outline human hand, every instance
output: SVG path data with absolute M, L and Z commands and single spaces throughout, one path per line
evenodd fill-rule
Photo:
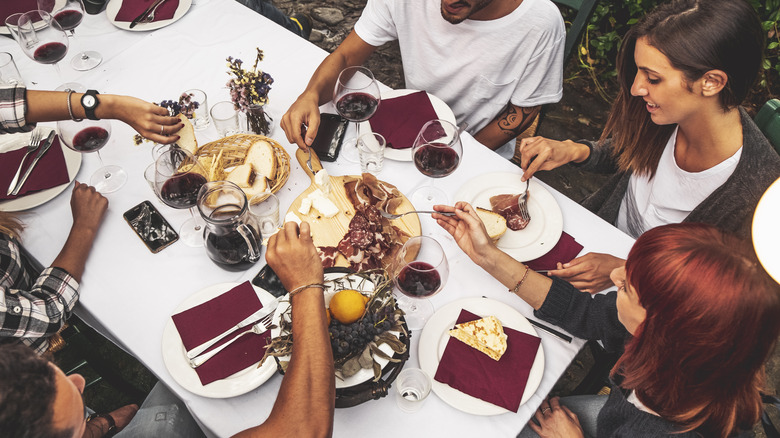
M 317 99 L 301 95 L 291 106 L 288 110 L 282 117 L 280 124 L 285 133 L 289 143 L 297 144 L 303 151 L 308 151 L 308 147 L 312 144 L 317 134 L 320 123 L 320 114 Z
M 589 253 L 574 259 L 568 263 L 563 264 L 559 263 L 557 269 L 548 271 L 548 275 L 552 276 L 554 275 L 566 280 L 583 292 L 597 293 L 613 285 L 610 275 L 613 270 L 624 265 L 625 260 L 619 258 L 608 254 L 598 253 Z
M 108 205 L 108 200 L 93 187 L 74 180 L 74 187 L 72 191 L 71 204 L 71 210 L 73 218 L 73 228 L 93 231 L 97 231 L 104 218 Z
M 266 260 L 288 291 L 304 285 L 323 283 L 323 271 L 322 264 L 310 233 L 310 225 L 306 222 L 301 222 L 300 229 L 295 222 L 287 222 L 281 230 L 269 238 L 266 254 Z
M 554 397 L 542 402 L 534 417 L 539 424 L 538 426 L 532 419 L 528 424 L 541 438 L 569 438 L 584 437 L 584 433 L 578 419 L 577 415 L 570 411 L 566 406 L 560 405 L 558 397 Z
M 524 172 L 521 179 L 523 182 L 529 179 L 539 170 L 551 170 L 573 161 L 580 162 L 588 158 L 590 152 L 589 148 L 585 145 L 573 142 L 569 140 L 565 141 L 558 141 L 536 136 L 522 139 L 518 148 L 521 155 L 521 161 L 520 165 Z
M 132 419 L 136 414 L 139 409 L 138 405 L 132 404 L 118 408 L 108 414 L 113 418 L 117 428 L 117 430 L 121 430 L 127 426 Z
M 489 237 L 484 225 L 471 205 L 465 202 L 457 202 L 455 206 L 435 205 L 434 210 L 439 212 L 448 213 L 454 212 L 456 216 L 446 216 L 435 212 L 432 216 L 442 228 L 452 235 L 458 245 L 475 263 L 479 264 L 489 253 L 495 247 Z
M 185 126 L 178 118 L 169 116 L 168 110 L 159 106 L 134 97 L 111 95 L 101 95 L 101 105 L 106 104 L 106 113 L 97 113 L 102 118 L 111 118 L 120 120 L 133 128 L 142 136 L 152 141 L 163 144 L 168 144 L 179 140 L 179 135 L 173 135 Z M 98 111 L 102 108 L 98 106 Z

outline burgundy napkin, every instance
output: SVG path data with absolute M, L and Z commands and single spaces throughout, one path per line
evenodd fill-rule
M 413 143 L 424 124 L 438 117 L 425 91 L 420 91 L 403 96 L 382 100 L 376 112 L 370 121 L 372 131 L 383 135 L 387 142 L 386 146 L 395 149 L 404 149 L 413 147 Z
M 204 303 L 172 316 L 173 321 L 182 339 L 184 347 L 189 350 L 223 333 L 263 307 L 251 284 L 247 281 Z M 199 367 L 195 369 L 203 385 L 225 378 L 254 364 L 263 357 L 267 340 L 270 336 L 270 330 L 261 335 L 250 334 L 245 335 Z M 252 327 L 248 326 L 236 331 L 212 347 L 208 351 L 232 339 L 235 335 Z
M 573 239 L 573 237 L 565 232 L 563 232 L 557 244 L 546 254 L 534 260 L 525 263 L 531 270 L 548 270 L 557 269 L 557 262 L 567 263 L 576 257 L 584 247 Z
M 65 160 L 59 138 L 55 137 L 50 149 L 41 157 L 17 196 L 6 195 L 10 184 L 26 152 L 27 147 L 0 154 L 0 200 L 14 199 L 31 193 L 65 184 L 70 181 Z M 25 165 L 19 178 L 23 176 L 38 151 L 34 151 L 25 161 Z
M 5 26 L 5 19 L 9 16 L 15 13 L 23 13 L 38 9 L 37 0 L 5 0 L 0 2 L 0 26 Z
M 124 0 L 115 18 L 115 21 L 131 22 L 146 10 L 155 0 Z M 153 22 L 164 20 L 172 19 L 179 4 L 178 0 L 167 0 L 156 9 Z
M 464 393 L 515 412 L 519 409 L 530 371 L 535 360 L 540 342 L 540 338 L 506 327 L 503 328 L 507 336 L 507 350 L 498 362 L 485 354 L 452 337 L 449 340 L 436 372 L 434 379 Z M 458 324 L 481 318 L 463 309 L 457 320 Z

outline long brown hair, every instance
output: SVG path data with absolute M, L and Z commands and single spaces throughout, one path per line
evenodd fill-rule
M 726 437 L 739 430 L 749 429 L 758 421 L 762 406 L 759 391 L 764 384 L 763 366 L 780 333 L 780 288 L 761 267 L 749 243 L 704 224 L 686 223 L 655 227 L 639 237 L 626 260 L 626 279 L 636 290 L 640 303 L 646 312 L 646 318 L 637 328 L 612 373 L 624 377 L 621 387 L 635 391 L 639 400 L 662 417 L 680 426 L 683 431 L 696 430 L 709 437 Z
M 744 0 L 673 0 L 658 7 L 639 21 L 624 37 L 617 59 L 619 93 L 612 107 L 601 141 L 612 138 L 614 155 L 621 171 L 631 171 L 637 174 L 653 176 L 665 146 L 676 125 L 659 126 L 653 123 L 642 98 L 631 96 L 631 87 L 638 70 L 634 60 L 634 52 L 637 40 L 643 38 L 667 57 L 674 68 L 681 71 L 689 82 L 699 79 L 708 71 L 715 69 L 725 72 L 728 78 L 725 88 L 718 94 L 724 111 L 737 106 L 744 100 L 758 73 L 763 56 L 764 34 L 760 21 L 753 7 Z
M 23 229 L 23 225 L 21 221 L 17 216 L 10 213 L 0 211 L 0 234 L 5 234 L 18 239 L 20 234 Z

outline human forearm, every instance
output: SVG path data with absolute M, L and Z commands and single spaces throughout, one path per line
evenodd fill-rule
M 97 229 L 89 229 L 73 227 L 61 251 L 52 263 L 52 266 L 60 268 L 71 274 L 76 280 L 80 282 L 83 275 L 87 259 L 91 250 L 92 245 L 97 234 Z
M 475 139 L 484 145 L 493 150 L 497 149 L 516 137 L 530 126 L 540 111 L 541 106 L 529 107 L 518 107 L 509 103 L 501 113 L 496 116 L 491 122 L 475 134 Z
M 525 301 L 535 309 L 539 309 L 543 304 L 552 283 L 551 279 L 528 268 L 523 263 L 519 262 L 507 254 L 493 246 L 487 253 L 475 260 L 479 266 L 489 273 L 500 282 L 509 290 L 513 290 L 518 283 L 522 281 L 521 287 L 517 291 L 517 295 Z

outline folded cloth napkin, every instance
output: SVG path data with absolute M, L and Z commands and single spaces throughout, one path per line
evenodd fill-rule
M 249 280 L 208 301 L 172 316 L 173 321 L 186 349 L 190 350 L 219 335 L 237 324 L 263 307 Z M 270 330 L 261 335 L 250 334 L 245 335 L 199 367 L 195 369 L 203 385 L 225 378 L 258 362 L 264 355 L 264 348 L 270 336 Z M 235 335 L 252 328 L 248 326 L 237 330 L 212 347 L 208 351 L 232 339 Z
M 5 19 L 9 16 L 16 13 L 24 13 L 29 11 L 38 9 L 37 0 L 15 0 L 11 1 L 7 0 L 5 1 L 0 1 L 0 25 L 5 26 Z
M 563 232 L 557 244 L 546 254 L 536 259 L 526 262 L 526 265 L 533 270 L 548 270 L 557 269 L 557 262 L 567 263 L 576 257 L 584 247 L 573 239 L 573 237 L 565 232 Z
M 373 132 L 382 134 L 386 140 L 386 146 L 396 149 L 411 148 L 423 125 L 430 120 L 436 119 L 437 115 L 425 91 L 420 91 L 403 96 L 382 100 L 375 114 L 369 121 Z
M 507 337 L 507 350 L 498 362 L 485 354 L 452 337 L 448 341 L 437 370 L 434 379 L 464 393 L 514 412 L 519 409 L 530 371 L 535 359 L 541 339 L 539 338 L 504 326 Z M 456 322 L 461 323 L 480 319 L 480 317 L 463 309 Z
M 120 8 L 114 21 L 131 22 L 146 10 L 150 6 L 153 4 L 154 0 L 123 0 Z M 178 0 L 167 0 L 156 9 L 153 22 L 164 20 L 172 19 L 179 5 Z
M 55 137 L 50 149 L 41 157 L 17 196 L 6 195 L 10 184 L 26 152 L 27 147 L 0 154 L 0 200 L 14 199 L 31 193 L 65 184 L 70 181 L 62 148 L 58 137 Z M 38 151 L 28 155 L 19 178 L 23 176 Z

